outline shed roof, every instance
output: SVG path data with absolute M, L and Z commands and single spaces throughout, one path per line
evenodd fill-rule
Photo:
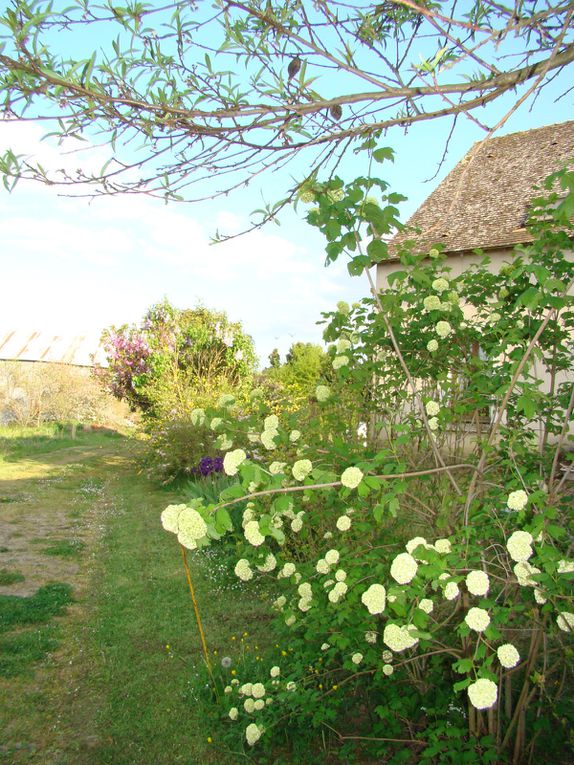
M 477 248 L 501 248 L 530 241 L 532 237 L 524 227 L 525 217 L 530 201 L 536 195 L 532 187 L 541 183 L 547 176 L 566 165 L 574 168 L 574 120 L 540 128 L 510 134 L 474 144 L 472 148 L 409 219 L 406 230 L 394 236 L 390 245 L 391 254 L 406 240 L 415 240 L 419 249 L 424 250 L 438 243 L 443 244 L 446 252 L 468 251 Z M 420 234 L 412 233 L 411 227 L 420 228 Z
M 94 365 L 94 359 L 100 366 L 107 366 L 105 356 L 98 336 L 90 335 L 57 335 L 47 332 L 14 330 L 6 331 L 0 330 L 0 360 L 13 361 L 45 362 L 58 363 L 89 367 Z

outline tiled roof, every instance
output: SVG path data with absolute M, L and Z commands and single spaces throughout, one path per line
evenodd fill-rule
M 92 354 L 100 365 L 107 366 L 103 350 L 100 345 L 99 337 L 86 335 L 82 336 L 61 336 L 39 331 L 0 331 L 0 360 L 52 362 L 68 364 L 78 366 L 93 366 Z
M 574 167 L 574 120 L 544 127 L 494 138 L 472 148 L 417 210 L 406 225 L 420 228 L 420 235 L 407 230 L 399 233 L 391 241 L 390 252 L 394 254 L 397 245 L 407 240 L 415 239 L 419 250 L 429 249 L 433 244 L 442 243 L 447 252 L 468 251 L 478 247 L 485 248 L 503 247 L 529 241 L 531 237 L 523 226 L 530 199 L 537 194 L 532 187 L 540 183 L 550 174 L 567 164 Z

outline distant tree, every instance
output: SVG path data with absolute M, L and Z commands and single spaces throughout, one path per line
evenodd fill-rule
M 279 352 L 277 348 L 275 348 L 268 357 L 270 367 L 274 368 L 278 368 L 281 362 L 280 360 L 280 356 Z
M 154 418 L 166 416 L 179 417 L 223 392 L 240 387 L 251 379 L 256 362 L 252 338 L 243 332 L 240 323 L 229 321 L 225 313 L 213 311 L 201 306 L 185 310 L 176 309 L 169 302 L 165 301 L 151 307 L 140 324 L 105 330 L 103 338 L 108 364 L 108 368 L 100 368 L 97 373 L 106 388 L 118 398 L 127 401 L 132 408 L 141 410 L 149 417 Z
M 314 395 L 316 386 L 322 378 L 329 374 L 330 367 L 329 358 L 321 346 L 311 343 L 297 342 L 292 344 L 286 355 L 286 360 L 284 364 L 272 365 L 264 371 L 263 375 L 269 382 L 279 387 L 274 394 L 280 399 L 282 394 L 287 400 L 287 407 L 294 409 L 308 402 Z

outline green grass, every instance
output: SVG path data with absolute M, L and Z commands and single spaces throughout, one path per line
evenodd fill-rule
M 24 575 L 17 571 L 11 571 L 7 569 L 0 569 L 0 586 L 8 586 L 25 580 Z
M 41 552 L 46 555 L 55 556 L 66 558 L 72 558 L 79 557 L 85 547 L 85 543 L 80 540 L 74 539 L 68 540 L 57 540 L 46 547 L 42 548 Z
M 45 658 L 47 653 L 55 650 L 60 642 L 61 629 L 48 625 L 38 629 L 26 631 L 0 637 L 0 677 L 11 678 L 21 675 L 30 675 L 32 666 Z
M 69 429 L 62 429 L 55 423 L 47 423 L 36 428 L 13 426 L 0 426 L 0 461 L 14 461 L 24 457 L 31 458 L 73 447 L 89 444 L 93 446 L 109 444 L 110 439 L 122 438 L 121 434 L 111 430 L 103 430 L 92 432 L 77 429 L 76 438 L 72 438 Z
M 32 596 L 22 597 L 11 595 L 0 595 L 0 633 L 12 628 L 25 625 L 45 623 L 54 616 L 61 615 L 64 611 L 66 606 L 72 602 L 71 588 L 68 584 L 56 583 L 39 588 Z

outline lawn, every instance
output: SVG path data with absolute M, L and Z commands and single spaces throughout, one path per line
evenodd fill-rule
M 163 765 L 238 762 L 238 754 L 228 753 L 210 727 L 212 710 L 197 630 L 181 562 L 180 549 L 172 536 L 163 532 L 158 518 L 162 508 L 181 496 L 151 485 L 137 469 L 139 443 L 127 438 L 85 434 L 68 445 L 48 435 L 18 434 L 0 433 L 2 498 L 0 505 L 0 568 L 0 728 L 3 732 L 0 748 L 0 762 L 15 765 Z M 199 559 L 190 556 L 191 572 L 200 606 L 215 674 L 233 671 L 220 669 L 220 657 L 228 654 L 234 663 L 256 660 L 266 625 L 259 599 L 251 597 L 239 611 L 236 606 L 241 585 L 228 579 L 225 551 L 215 548 Z

